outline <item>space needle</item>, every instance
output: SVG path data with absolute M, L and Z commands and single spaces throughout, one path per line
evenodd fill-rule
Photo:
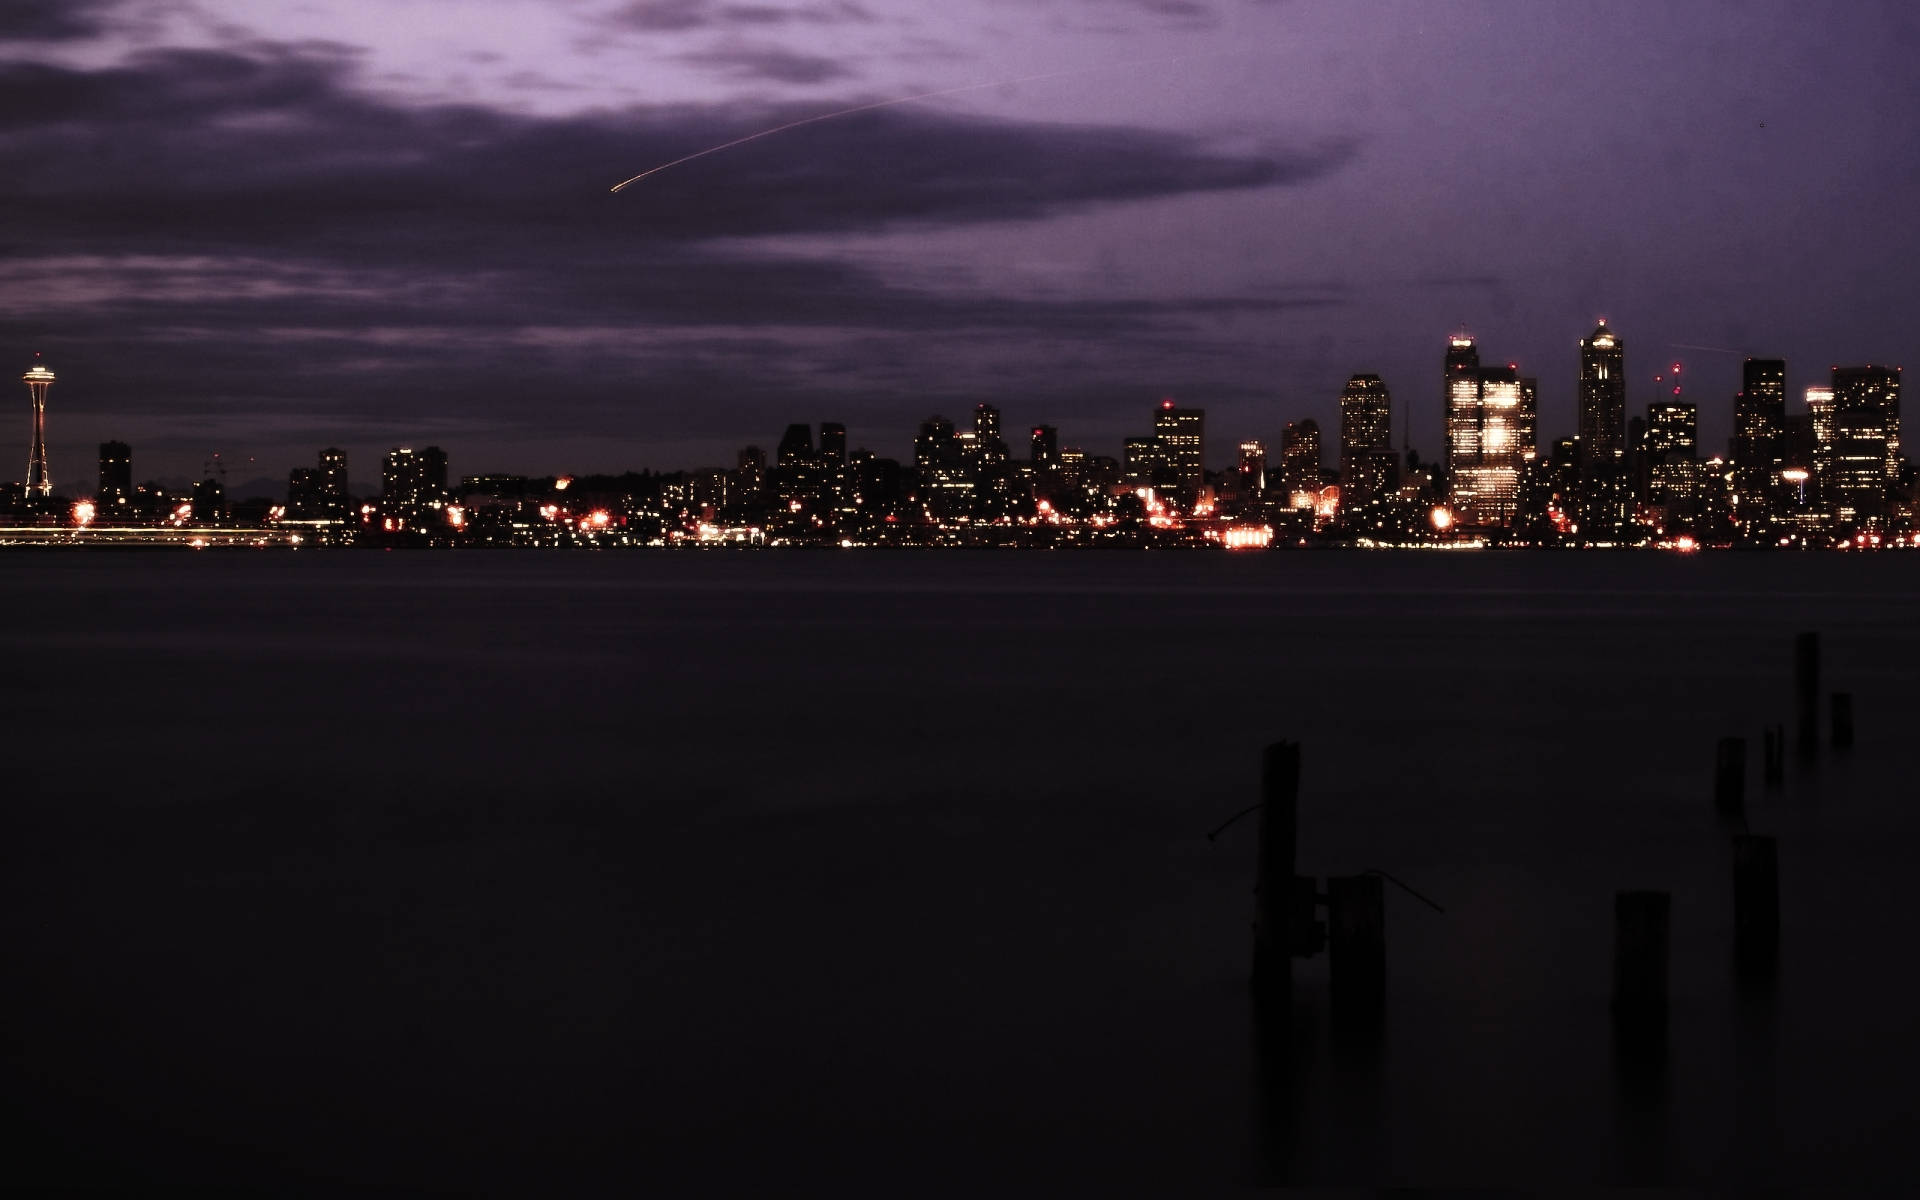
M 27 493 L 47 497 L 52 492 L 47 464 L 45 441 L 45 407 L 46 395 L 55 378 L 54 373 L 41 360 L 37 352 L 34 361 L 22 377 L 29 389 L 33 407 L 33 437 L 26 484 Z

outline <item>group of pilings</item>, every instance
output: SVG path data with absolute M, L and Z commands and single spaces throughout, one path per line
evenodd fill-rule
M 1667 974 L 1671 897 L 1666 891 L 1620 891 L 1615 896 L 1615 950 L 1612 1006 L 1617 1030 L 1631 1045 L 1648 1044 L 1664 1034 L 1667 1006 Z M 1777 971 L 1780 939 L 1780 889 L 1776 838 L 1743 831 L 1731 835 L 1734 911 L 1734 963 L 1740 979 L 1747 983 L 1769 983 Z M 1802 631 L 1794 640 L 1794 745 L 1802 765 L 1816 764 L 1821 752 L 1820 635 Z M 1723 819 L 1745 825 L 1747 739 L 1736 736 L 1721 738 L 1716 747 L 1713 793 L 1715 810 Z M 1844 752 L 1855 745 L 1853 694 L 1837 691 L 1828 694 L 1830 749 Z M 1785 784 L 1787 740 L 1785 726 L 1774 724 L 1762 730 L 1762 778 L 1769 789 Z
M 1329 988 L 1334 1024 L 1345 1031 L 1376 1031 L 1385 1008 L 1385 910 L 1383 877 L 1376 873 L 1329 877 L 1322 893 L 1316 879 L 1296 874 L 1300 746 L 1284 741 L 1267 746 L 1263 760 L 1252 982 L 1259 1016 L 1283 1025 L 1292 1009 L 1292 958 L 1311 956 L 1324 946 L 1329 958 Z M 1323 906 L 1328 914 L 1323 924 L 1315 914 Z
M 1291 742 L 1268 745 L 1263 761 L 1252 983 L 1260 1018 L 1283 1021 L 1292 1008 L 1292 959 L 1328 950 L 1331 1014 L 1337 1027 L 1377 1029 L 1385 1004 L 1385 926 L 1383 878 L 1377 873 L 1328 878 L 1324 893 L 1314 878 L 1297 875 L 1300 748 Z M 1665 1043 L 1673 897 L 1665 890 L 1623 890 L 1615 893 L 1612 1010 L 1616 1030 L 1628 1050 Z M 1734 961 L 1739 977 L 1746 982 L 1770 982 L 1777 968 L 1780 937 L 1778 850 L 1775 838 L 1744 831 L 1731 835 L 1734 912 Z M 1816 632 L 1798 634 L 1794 646 L 1796 746 L 1803 763 L 1817 760 L 1820 750 L 1820 643 Z M 1717 745 L 1713 803 L 1723 817 L 1745 822 L 1746 738 L 1728 736 Z M 1828 703 L 1831 748 L 1844 751 L 1854 745 L 1853 695 L 1834 691 Z M 1768 787 L 1781 786 L 1785 777 L 1786 731 L 1776 724 L 1763 731 L 1763 776 Z M 1320 907 L 1328 913 L 1323 925 L 1315 914 Z

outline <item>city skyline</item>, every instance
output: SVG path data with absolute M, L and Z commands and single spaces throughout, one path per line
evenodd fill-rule
M 1396 391 L 1415 447 L 1440 445 L 1440 412 L 1422 401 L 1433 330 L 1464 327 L 1538 383 L 1542 438 L 1577 429 L 1575 342 L 1603 314 L 1632 343 L 1624 404 L 1642 412 L 1662 359 L 1684 360 L 1704 446 L 1726 443 L 1744 356 L 1784 358 L 1795 397 L 1837 363 L 1901 363 L 1920 314 L 1901 273 L 1917 236 L 1897 203 L 1912 183 L 1915 19 L 1894 6 L 1672 10 L 1648 2 L 1566 13 L 1513 3 L 1369 7 L 1108 0 L 912 5 L 486 1 L 377 6 L 328 0 L 279 10 L 212 0 L 187 9 L 137 0 L 29 1 L 0 36 L 0 84 L 14 99 L 0 149 L 11 169 L 0 206 L 22 244 L 7 264 L 0 338 L 66 373 L 48 429 L 54 474 L 102 441 L 132 437 L 157 476 L 189 476 L 213 453 L 281 468 L 330 443 L 362 461 L 403 440 L 449 445 L 478 469 L 585 470 L 714 461 L 799 412 L 830 413 L 880 446 L 903 443 L 926 415 L 991 402 L 1088 445 L 1119 444 L 1137 406 L 1167 396 L 1207 412 L 1211 445 L 1277 439 L 1292 419 L 1334 430 L 1347 375 L 1376 372 Z M 606 192 L 632 172 L 784 122 L 930 90 L 1015 81 L 815 124 Z M 0 452 L 26 458 L 13 425 L 0 425 Z

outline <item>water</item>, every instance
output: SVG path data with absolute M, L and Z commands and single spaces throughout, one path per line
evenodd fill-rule
M 4 808 L 9 1119 L 34 1148 L 5 1169 L 13 1180 L 479 1188 L 631 1181 L 724 1187 L 818 1178 L 926 1188 L 1002 1179 L 1219 1190 L 1257 1182 L 1819 1184 L 1916 1176 L 1912 972 L 1902 944 L 1915 918 L 1909 773 L 1920 558 L 1808 556 L 902 553 L 753 554 L 29 554 L 5 556 L 14 784 Z M 1257 796 L 1260 747 L 1283 736 L 1304 745 L 1300 869 L 1319 876 L 1383 867 L 1442 903 L 1444 916 L 1389 893 L 1389 1019 L 1380 1045 L 1361 1051 L 1325 1037 L 1325 957 L 1299 962 L 1298 1064 L 1288 1080 L 1261 1077 L 1245 992 L 1255 823 L 1204 834 Z M 1671 1060 L 1657 1085 L 1615 1072 L 1607 1019 L 1613 891 L 1643 885 L 1675 894 Z M 1733 984 L 1728 833 L 1711 812 L 1713 743 L 1727 733 L 1751 738 L 1749 823 L 1780 838 L 1784 951 L 1778 990 L 1758 999 Z M 1822 630 L 1827 686 L 1854 691 L 1861 744 L 1764 792 L 1758 779 L 1761 726 L 1791 720 L 1791 635 Z

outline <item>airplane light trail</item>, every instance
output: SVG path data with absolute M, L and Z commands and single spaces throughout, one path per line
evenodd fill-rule
M 691 161 L 796 128 L 882 108 L 992 88 L 1053 79 L 1093 71 L 1152 64 L 1120 63 L 1107 66 L 1075 68 L 958 86 L 858 105 L 789 122 L 740 137 L 684 156 L 651 168 L 613 186 L 609 191 L 617 193 L 635 182 Z M 1182 60 L 1174 58 L 1156 61 L 1161 64 Z

